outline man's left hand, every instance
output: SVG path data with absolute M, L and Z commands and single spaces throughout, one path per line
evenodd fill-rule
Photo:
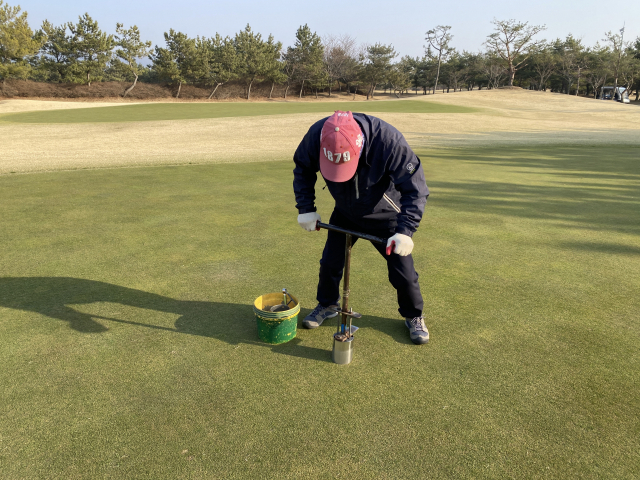
M 396 233 L 396 234 L 389 238 L 387 243 L 387 247 L 391 246 L 392 242 L 395 242 L 394 252 L 401 256 L 406 256 L 412 253 L 414 244 L 411 237 L 403 234 Z

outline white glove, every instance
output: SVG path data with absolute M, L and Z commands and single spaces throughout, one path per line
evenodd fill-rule
M 315 231 L 317 222 L 321 220 L 320 215 L 316 212 L 311 212 L 307 213 L 298 215 L 298 222 L 302 228 L 308 231 Z
M 391 246 L 392 242 L 395 242 L 395 249 L 391 252 L 394 252 L 401 256 L 406 256 L 412 253 L 414 245 L 412 238 L 406 235 L 397 233 L 389 238 L 387 243 L 387 247 Z

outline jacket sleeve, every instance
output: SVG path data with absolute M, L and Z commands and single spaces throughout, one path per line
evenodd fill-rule
M 324 119 L 311 127 L 299 145 L 293 157 L 295 164 L 293 186 L 296 202 L 296 207 L 301 215 L 302 214 L 316 211 L 315 202 L 315 185 L 319 168 L 319 156 L 320 134 Z
M 401 194 L 400 205 L 400 212 L 397 217 L 396 233 L 412 236 L 417 229 L 422 218 L 429 193 L 420 159 L 416 156 L 407 143 L 403 136 L 394 143 L 388 163 L 388 172 L 396 188 Z

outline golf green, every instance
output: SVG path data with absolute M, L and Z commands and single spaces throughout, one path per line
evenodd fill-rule
M 118 122 L 173 120 L 270 115 L 325 112 L 330 114 L 337 110 L 371 113 L 391 112 L 400 113 L 466 113 L 478 111 L 472 108 L 448 105 L 431 102 L 411 100 L 352 102 L 316 102 L 224 103 L 153 103 L 107 107 L 100 107 L 13 113 L 0 116 L 0 121 L 16 123 L 63 123 Z
M 325 232 L 305 233 L 296 223 L 290 162 L 88 170 L 0 176 L 0 364 L 0 464 L 4 478 L 549 478 L 635 478 L 640 460 L 640 320 L 640 168 L 635 147 L 550 147 L 420 151 L 431 193 L 421 227 L 413 238 L 431 343 L 413 346 L 397 313 L 396 296 L 388 282 L 384 259 L 365 241 L 353 246 L 350 304 L 361 313 L 352 364 L 340 367 L 330 361 L 333 320 L 315 330 L 299 329 L 296 339 L 280 346 L 259 342 L 252 304 L 258 296 L 286 288 L 302 302 L 301 319 L 314 305 L 319 260 Z M 319 181 L 317 190 L 320 215 L 327 221 L 333 203 Z

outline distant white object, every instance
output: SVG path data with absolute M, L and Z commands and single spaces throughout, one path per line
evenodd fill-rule
M 624 87 L 619 87 L 618 86 L 616 90 L 613 86 L 603 86 L 601 92 L 600 99 L 605 100 L 613 100 L 624 103 L 630 103 L 630 101 L 627 89 Z

